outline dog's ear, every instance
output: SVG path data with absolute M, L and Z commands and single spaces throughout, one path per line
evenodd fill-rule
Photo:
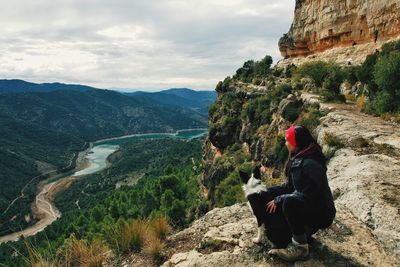
M 260 168 L 257 166 L 256 166 L 253 171 L 253 174 L 256 179 L 260 180 L 261 178 Z
M 247 183 L 250 178 L 249 174 L 246 173 L 239 170 L 239 175 L 241 179 L 244 184 L 248 184 Z

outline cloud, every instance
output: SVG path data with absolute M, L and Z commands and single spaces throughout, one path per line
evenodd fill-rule
M 290 0 L 271 1 L 259 0 L 232 0 L 228 1 L 214 0 L 166 0 L 150 1 L 146 0 L 124 1 L 92 0 L 78 1 L 74 0 L 66 1 L 46 0 L 24 1 L 18 0 L 4 3 L 2 13 L 8 16 L 0 16 L 0 22 L 3 29 L 0 38 L 0 78 L 18 78 L 36 82 L 52 82 L 81 83 L 102 88 L 113 88 L 161 89 L 171 87 L 188 87 L 200 89 L 213 88 L 218 81 L 231 74 L 248 59 L 260 59 L 269 53 L 276 60 L 280 57 L 277 44 L 279 37 L 288 30 L 293 17 L 294 1 Z

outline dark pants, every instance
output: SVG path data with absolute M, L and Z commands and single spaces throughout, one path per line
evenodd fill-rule
M 261 192 L 263 193 L 249 195 L 247 198 L 251 206 L 259 227 L 264 224 L 267 231 L 267 238 L 278 247 L 286 247 L 289 242 L 291 241 L 292 235 L 297 235 L 306 234 L 310 236 L 316 232 L 319 228 L 326 228 L 322 224 L 321 216 L 319 212 L 314 212 L 312 208 L 308 205 L 304 199 L 296 196 L 290 196 L 286 197 L 281 206 L 278 206 L 275 212 L 271 214 L 266 212 L 266 204 L 274 198 L 266 192 Z

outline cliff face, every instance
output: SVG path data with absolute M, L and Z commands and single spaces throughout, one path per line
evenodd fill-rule
M 391 39 L 400 35 L 400 4 L 398 0 L 296 0 L 295 14 L 293 23 L 288 33 L 283 36 L 279 42 L 279 46 L 282 56 L 286 58 L 304 56 L 329 49 L 334 47 L 353 46 L 351 45 L 366 43 Z
M 217 100 L 214 105 L 210 107 L 209 118 L 209 136 L 204 147 L 203 160 L 204 172 L 200 182 L 204 197 L 210 209 L 216 206 L 225 206 L 233 204 L 241 200 L 242 191 L 239 177 L 235 176 L 238 169 L 259 165 L 267 184 L 281 183 L 282 166 L 287 157 L 287 150 L 285 149 L 284 132 L 293 122 L 302 122 L 310 116 L 318 117 L 317 108 L 304 108 L 301 101 L 295 94 L 291 94 L 292 88 L 288 79 L 280 78 L 270 75 L 266 86 L 259 86 L 237 82 L 233 82 L 223 91 L 219 91 Z M 317 119 L 307 121 L 313 121 L 317 123 Z

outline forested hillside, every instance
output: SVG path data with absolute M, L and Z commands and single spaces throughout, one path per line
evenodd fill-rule
M 125 144 L 115 157 L 111 159 L 112 167 L 99 173 L 90 175 L 75 184 L 57 197 L 57 204 L 61 209 L 63 213 L 62 217 L 44 230 L 28 240 L 31 245 L 46 258 L 55 262 L 57 258 L 64 263 L 66 259 L 58 252 L 66 250 L 62 245 L 68 243 L 67 239 L 73 234 L 78 238 L 92 241 L 99 238 L 112 249 L 116 255 L 127 253 L 133 248 L 122 248 L 119 240 L 115 235 L 119 230 L 121 226 L 133 219 L 149 218 L 159 218 L 162 214 L 176 228 L 180 228 L 194 219 L 200 199 L 197 180 L 201 170 L 201 148 L 204 140 L 196 139 L 189 141 L 170 139 L 162 140 L 138 140 Z M 31 260 L 27 255 L 26 244 L 21 240 L 11 246 L 4 244 L 0 246 L 0 261 L 6 265 L 17 266 L 22 266 Z M 137 176 L 141 178 L 134 187 L 122 187 L 115 191 L 115 181 L 123 180 L 127 177 Z M 15 254 L 15 249 L 27 256 L 13 259 L 11 255 Z M 79 199 L 79 208 L 76 204 Z
M 87 146 L 87 142 L 105 138 L 137 133 L 162 132 L 173 132 L 180 129 L 189 128 L 205 128 L 207 121 L 206 116 L 185 108 L 166 106 L 150 100 L 126 96 L 117 92 L 105 90 L 58 90 L 49 92 L 28 92 L 0 94 L 0 153 L 1 159 L 0 164 L 2 171 L 0 175 L 1 190 L 0 199 L 0 235 L 28 226 L 36 220 L 30 216 L 30 205 L 34 198 L 38 182 L 47 176 L 41 174 L 73 168 L 76 154 Z
M 139 97 L 152 100 L 155 102 L 171 106 L 178 106 L 187 108 L 198 112 L 206 115 L 208 110 L 208 106 L 214 102 L 216 97 L 216 91 L 195 91 L 190 89 L 184 88 L 174 88 L 170 89 L 152 93 L 138 91 L 140 92 L 125 93 L 130 96 Z

